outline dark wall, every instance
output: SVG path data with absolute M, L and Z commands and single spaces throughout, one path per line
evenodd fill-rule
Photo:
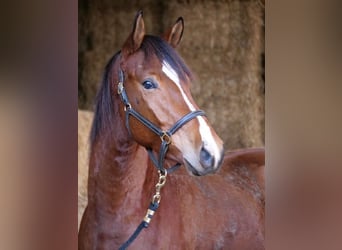
M 200 107 L 206 111 L 210 120 L 220 136 L 224 140 L 226 149 L 260 146 L 264 146 L 264 89 L 263 66 L 264 44 L 264 7 L 261 1 L 197 0 L 155 1 L 149 0 L 139 1 L 103 0 L 91 1 L 79 0 L 79 109 L 93 110 L 94 98 L 106 63 L 115 52 L 120 49 L 132 28 L 132 23 L 137 10 L 142 9 L 144 13 L 145 28 L 148 33 L 157 35 L 161 33 L 174 23 L 180 15 L 185 19 L 185 29 L 182 41 L 178 49 L 180 54 L 197 77 L 197 82 L 191 87 L 194 98 Z

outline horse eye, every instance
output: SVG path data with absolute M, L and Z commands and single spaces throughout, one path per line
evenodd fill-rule
M 143 85 L 145 89 L 150 89 L 157 88 L 157 85 L 153 82 L 149 80 L 147 80 L 143 82 Z

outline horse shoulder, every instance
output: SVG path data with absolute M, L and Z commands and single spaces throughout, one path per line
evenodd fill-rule
M 235 179 L 237 184 L 247 189 L 254 189 L 251 191 L 258 192 L 262 197 L 264 200 L 265 186 L 265 179 L 264 175 L 265 161 L 265 150 L 262 148 L 251 148 L 249 149 L 242 149 L 234 151 L 229 151 L 225 153 L 223 164 L 221 170 L 223 174 Z

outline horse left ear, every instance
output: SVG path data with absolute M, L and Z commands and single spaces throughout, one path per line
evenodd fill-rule
M 179 17 L 174 25 L 164 34 L 163 38 L 174 48 L 176 48 L 180 42 L 183 34 L 184 28 L 184 21 L 182 17 Z
M 143 12 L 141 9 L 136 15 L 133 26 L 133 29 L 123 46 L 122 51 L 124 55 L 128 55 L 133 53 L 139 49 L 145 35 L 145 31 L 143 17 Z

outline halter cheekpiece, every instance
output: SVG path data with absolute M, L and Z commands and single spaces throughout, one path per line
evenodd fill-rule
M 169 129 L 165 131 L 160 128 L 146 118 L 134 109 L 130 103 L 124 86 L 124 72 L 120 67 L 119 72 L 118 93 L 120 98 L 124 105 L 124 109 L 126 116 L 126 126 L 128 130 L 129 134 L 131 134 L 131 130 L 129 124 L 129 117 L 132 116 L 134 117 L 150 130 L 159 136 L 161 140 L 161 144 L 159 154 L 157 159 L 153 152 L 151 148 L 146 148 L 149 156 L 153 164 L 158 170 L 159 178 L 158 182 L 156 185 L 156 191 L 152 199 L 151 203 L 143 220 L 131 236 L 119 249 L 122 250 L 126 249 L 136 238 L 139 234 L 143 228 L 147 228 L 155 212 L 159 206 L 160 201 L 161 197 L 160 192 L 161 188 L 166 184 L 166 178 L 167 174 L 172 172 L 179 168 L 181 165 L 179 162 L 170 168 L 166 169 L 164 167 L 164 162 L 166 154 L 172 141 L 172 135 L 174 134 L 185 124 L 198 116 L 205 116 L 205 112 L 201 110 L 192 111 L 182 117 Z

